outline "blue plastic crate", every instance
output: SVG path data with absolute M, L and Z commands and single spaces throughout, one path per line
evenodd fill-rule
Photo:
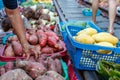
M 66 28 L 67 36 L 68 34 L 67 39 L 68 37 L 67 42 L 67 49 L 69 53 L 71 58 L 72 58 L 73 63 L 76 68 L 83 70 L 96 70 L 96 64 L 98 60 L 104 60 L 113 62 L 118 63 L 120 63 L 120 53 L 119 55 L 120 51 L 120 48 L 119 49 L 118 47 L 120 47 L 120 43 L 119 45 L 118 43 L 117 46 L 117 48 L 115 48 L 107 47 L 99 46 L 91 44 L 86 44 L 80 43 L 74 40 L 73 37 L 74 36 L 75 36 L 77 32 L 81 30 L 81 28 L 79 27 L 71 26 L 67 26 Z M 96 52 L 97 50 L 101 50 L 99 49 L 105 50 L 109 50 L 113 52 L 110 54 L 101 54 Z M 96 26 L 92 27 L 98 30 L 99 33 L 100 32 L 103 30 L 99 30 L 100 29 Z
M 85 7 L 83 10 L 82 8 L 82 14 L 86 16 L 92 16 L 92 10 L 89 8 L 87 8 L 91 10 L 88 11 L 88 10 L 87 11 Z M 96 16 L 100 16 L 101 12 L 98 8 L 96 15 Z

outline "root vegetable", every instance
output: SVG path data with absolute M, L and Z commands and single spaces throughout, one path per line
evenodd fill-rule
M 52 36 L 49 36 L 48 39 L 48 45 L 55 48 L 58 48 L 60 46 L 57 44 L 57 40 Z
M 38 36 L 37 38 L 36 34 L 32 34 L 34 35 L 30 35 L 29 40 L 29 41 L 31 45 L 36 45 L 38 42 Z
M 64 80 L 64 79 L 61 75 L 54 71 L 47 71 L 45 75 L 49 76 L 55 79 L 52 80 Z
M 10 45 L 5 49 L 4 56 L 9 57 L 14 57 L 15 55 L 13 51 L 12 45 Z
M 45 75 L 41 76 L 40 76 L 35 79 L 36 80 L 53 80 L 53 78 Z
M 26 31 L 26 39 L 29 40 L 30 36 Z
M 0 66 L 0 76 L 4 74 L 5 73 L 5 69 L 4 66 Z
M 23 52 L 22 47 L 20 43 L 15 41 L 12 41 L 12 44 L 13 50 L 16 56 L 22 56 Z
M 44 74 L 46 72 L 46 68 L 40 63 L 36 62 L 24 61 L 16 61 L 16 67 L 21 68 L 28 72 L 30 76 L 34 79 L 39 76 Z
M 55 59 L 55 60 L 57 71 L 59 74 L 62 74 L 62 67 L 61 63 L 59 59 Z
M 47 60 L 48 64 L 48 70 L 56 71 L 57 72 L 56 64 L 54 60 L 52 58 L 48 58 Z
M 58 51 L 62 51 L 63 49 L 63 47 L 60 41 L 56 44 L 58 44 L 58 48 L 57 49 Z
M 43 53 L 50 54 L 54 52 L 53 50 L 54 49 L 48 46 L 44 46 L 46 47 L 43 47 L 41 50 L 42 55 Z
M 56 35 L 57 34 L 52 31 L 46 31 L 47 36 L 52 36 L 57 40 L 59 40 L 59 37 Z
M 5 70 L 6 72 L 12 70 L 14 67 L 14 63 L 12 62 L 7 62 L 7 64 L 5 66 Z
M 39 30 L 38 29 L 37 34 L 39 41 L 40 46 L 42 47 L 46 46 L 47 42 L 47 35 L 45 34 L 46 33 L 41 30 Z
M 13 69 L 15 70 L 11 70 L 7 72 L 1 76 L 0 75 L 0 80 L 34 80 L 29 76 L 28 76 L 24 70 L 20 69 Z
M 34 57 L 35 56 L 30 56 L 29 60 L 28 61 L 32 62 L 36 62 L 36 61 Z
M 34 11 L 29 7 L 25 8 L 23 8 L 23 15 L 28 19 L 32 18 L 33 14 L 34 16 Z

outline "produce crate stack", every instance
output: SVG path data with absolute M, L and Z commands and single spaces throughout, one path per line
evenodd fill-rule
M 11 30 L 11 28 L 10 25 L 7 25 L 10 29 L 6 28 L 3 29 L 7 32 L 5 32 L 0 36 L 2 47 L 0 47 L 0 80 L 18 79 L 18 75 L 20 80 L 21 79 L 28 80 L 26 79 L 33 80 L 37 80 L 41 79 L 46 80 L 44 79 L 50 80 L 48 79 L 67 80 L 76 80 L 78 79 L 75 73 L 71 63 L 69 57 L 66 52 L 66 48 L 65 44 L 58 36 L 54 31 L 57 26 L 56 18 L 58 17 L 57 13 L 55 12 L 53 4 L 49 2 L 51 2 L 51 0 L 45 0 L 45 3 L 41 2 L 34 2 L 34 0 L 30 0 L 26 1 L 22 0 L 19 0 L 21 5 L 19 9 L 20 9 L 22 18 L 23 19 L 26 32 L 26 34 L 25 34 L 28 41 L 31 45 L 35 47 L 35 51 L 40 54 L 36 60 L 35 56 L 36 58 L 36 54 L 32 51 L 29 53 L 31 54 L 29 59 L 27 61 L 25 60 L 26 56 L 23 51 L 20 43 L 19 40 L 16 35 Z M 10 24 L 9 20 L 7 19 L 9 18 L 4 18 L 2 22 L 2 24 Z M 7 27 L 3 25 L 1 25 L 4 27 Z M 11 75 L 11 77 L 7 77 L 10 75 Z M 7 20 L 7 23 L 3 23 L 6 22 Z M 66 58 L 67 56 L 67 60 Z

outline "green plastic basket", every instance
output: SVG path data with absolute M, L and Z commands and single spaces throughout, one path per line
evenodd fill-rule
M 0 62 L 0 66 L 4 66 L 6 63 L 7 62 Z
M 64 80 L 69 80 L 68 71 L 68 67 L 66 63 L 61 59 L 60 62 L 61 60 L 62 68 L 63 72 L 62 75 L 64 78 Z

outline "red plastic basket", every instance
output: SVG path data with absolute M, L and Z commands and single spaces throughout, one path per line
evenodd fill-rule
M 5 58 L 4 53 L 6 46 L 7 45 L 3 46 L 4 47 L 0 48 L 0 61 L 8 62 L 9 61 L 13 61 L 17 59 L 25 59 L 25 57 L 6 57 Z
M 0 48 L 0 61 L 4 61 L 5 62 L 9 61 L 13 61 L 17 59 L 25 59 L 25 57 L 7 57 L 3 56 L 4 54 L 4 50 L 5 52 L 6 45 Z M 63 41 L 60 41 L 61 45 L 62 43 L 63 49 L 62 51 L 50 54 L 47 55 L 50 56 L 54 54 L 61 54 L 61 56 L 65 56 L 66 54 L 66 49 L 65 45 Z

